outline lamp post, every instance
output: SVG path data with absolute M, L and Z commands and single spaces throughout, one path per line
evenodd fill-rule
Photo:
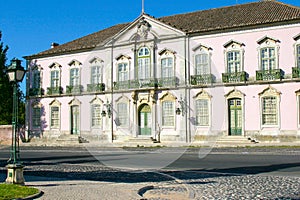
M 14 58 L 11 62 L 11 64 L 6 71 L 8 75 L 10 83 L 11 81 L 13 85 L 13 102 L 12 123 L 12 139 L 11 152 L 11 156 L 9 160 L 9 164 L 6 166 L 8 171 L 7 172 L 7 176 L 6 183 L 15 184 L 21 184 L 23 185 L 25 181 L 23 175 L 23 168 L 24 166 L 20 163 L 19 138 L 17 133 L 18 131 L 18 102 L 17 93 L 18 83 L 22 81 L 25 74 L 25 70 L 21 65 L 21 60 Z

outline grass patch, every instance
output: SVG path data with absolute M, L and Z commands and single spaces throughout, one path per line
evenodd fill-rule
M 28 197 L 28 196 L 36 194 L 40 191 L 39 190 L 35 188 L 29 188 L 29 187 L 12 184 L 0 184 L 0 200 L 6 200 L 22 198 Z

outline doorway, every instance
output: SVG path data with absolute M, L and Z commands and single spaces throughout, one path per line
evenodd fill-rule
M 147 104 L 142 104 L 139 109 L 138 117 L 139 131 L 139 135 L 151 135 L 151 117 L 151 109 L 149 105 Z
M 243 119 L 242 114 L 242 102 L 240 98 L 234 98 L 228 100 L 228 106 L 229 124 L 229 135 L 234 136 L 241 136 L 242 134 L 242 123 Z

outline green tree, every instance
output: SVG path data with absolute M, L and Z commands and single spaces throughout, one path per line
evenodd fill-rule
M 0 125 L 7 125 L 12 123 L 12 115 L 13 97 L 12 98 L 13 91 L 13 87 L 11 82 L 10 84 L 8 77 L 6 73 L 6 70 L 8 66 L 6 65 L 7 59 L 7 52 L 9 48 L 8 46 L 3 44 L 2 39 L 2 34 L 0 30 L 0 101 L 1 99 L 0 108 Z M 24 96 L 21 90 L 18 90 L 19 113 L 19 124 L 24 124 L 25 120 L 25 109 Z

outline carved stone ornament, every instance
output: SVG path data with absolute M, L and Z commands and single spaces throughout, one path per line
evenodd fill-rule
M 150 30 L 151 25 L 146 21 L 143 19 L 141 19 L 137 27 L 137 34 L 139 39 L 143 39 L 146 40 L 148 36 L 148 33 Z

